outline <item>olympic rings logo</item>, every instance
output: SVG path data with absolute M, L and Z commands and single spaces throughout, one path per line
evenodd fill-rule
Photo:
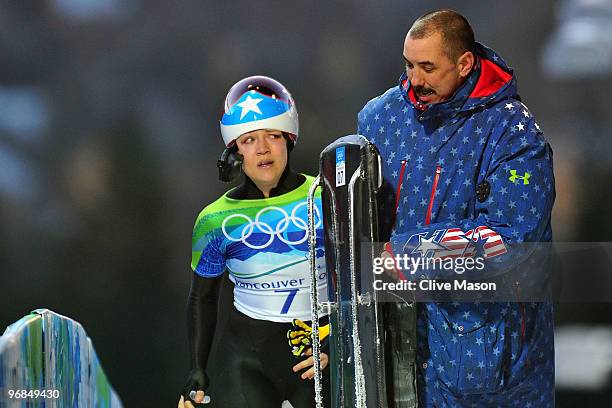
M 242 214 L 233 214 L 225 218 L 222 224 L 221 228 L 226 238 L 233 242 L 241 242 L 249 248 L 259 250 L 267 247 L 273 242 L 275 237 L 288 245 L 299 245 L 307 240 L 309 233 L 307 220 L 297 215 L 298 211 L 307 205 L 306 200 L 294 207 L 290 214 L 281 207 L 273 206 L 265 207 L 258 212 L 253 221 L 249 216 Z M 226 229 L 226 224 L 231 220 L 237 218 L 243 219 L 248 223 L 241 225 L 240 238 L 233 237 Z M 274 227 L 265 222 L 260 220 L 260 216 L 271 211 L 275 211 L 281 214 L 281 218 Z M 268 235 L 268 240 L 264 243 L 259 245 L 253 244 L 247 241 L 250 236 L 255 232 L 256 227 L 260 232 Z M 290 240 L 286 233 L 291 224 L 299 230 L 303 231 L 304 235 L 299 239 L 294 241 Z M 322 221 L 319 210 L 316 206 L 314 208 L 315 230 L 321 225 Z M 238 227 L 234 232 L 240 230 Z

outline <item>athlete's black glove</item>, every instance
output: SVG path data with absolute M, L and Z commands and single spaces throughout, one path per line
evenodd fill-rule
M 189 374 L 184 388 L 182 394 L 184 398 L 184 401 L 188 401 L 192 402 L 196 406 L 203 406 L 203 404 L 198 404 L 193 401 L 192 396 L 195 395 L 190 393 L 195 392 L 201 390 L 205 392 L 209 385 L 209 379 L 205 372 L 198 368 L 196 368 L 191 370 Z

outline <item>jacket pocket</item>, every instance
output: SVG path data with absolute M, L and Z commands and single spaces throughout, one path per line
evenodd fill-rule
M 487 319 L 463 320 L 454 313 L 449 315 L 447 311 L 441 308 L 438 312 L 439 321 L 433 334 L 430 329 L 429 342 L 433 366 L 437 377 L 450 387 L 452 391 L 460 395 L 471 395 L 497 392 L 508 379 L 503 367 L 507 364 L 507 346 L 504 341 L 503 326 L 496 321 Z M 466 306 L 469 304 L 463 303 L 459 307 Z M 466 311 L 475 311 L 467 307 Z

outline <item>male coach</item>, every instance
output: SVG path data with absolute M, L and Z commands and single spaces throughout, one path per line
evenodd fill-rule
M 550 221 L 555 194 L 551 150 L 532 114 L 521 101 L 513 71 L 497 53 L 474 40 L 473 31 L 465 17 L 451 10 L 438 10 L 418 18 L 408 32 L 404 45 L 405 70 L 396 86 L 368 102 L 358 116 L 358 132 L 376 144 L 382 156 L 384 179 L 394 189 L 395 218 L 391 235 L 392 250 L 397 254 L 403 252 L 407 243 L 426 243 L 427 253 L 437 256 L 436 251 L 451 251 L 447 243 L 454 240 L 479 244 L 479 254 L 489 262 L 513 262 L 513 243 L 550 241 L 552 236 Z M 420 405 L 426 407 L 554 407 L 554 362 L 552 306 L 550 302 L 500 302 L 447 303 L 419 303 L 417 325 L 417 378 Z

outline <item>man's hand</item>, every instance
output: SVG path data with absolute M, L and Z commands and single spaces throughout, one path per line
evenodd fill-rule
M 309 369 L 301 374 L 302 379 L 314 379 L 314 359 L 312 356 L 312 348 L 309 348 L 304 354 L 310 357 L 293 366 L 293 371 L 297 373 L 299 371 L 305 368 L 310 367 Z M 320 353 L 321 360 L 320 365 L 322 370 L 326 368 L 328 364 L 329 360 L 327 353 Z
M 399 270 L 399 269 L 395 263 L 395 260 L 392 251 L 392 247 L 390 242 L 388 242 L 384 245 L 384 249 L 380 256 L 382 260 L 382 265 L 387 265 L 387 258 L 393 259 L 393 268 L 385 268 L 384 273 L 395 281 L 400 280 L 398 279 L 403 278 L 403 274 Z
M 288 330 L 287 335 L 292 354 L 297 357 L 307 355 L 305 352 L 312 344 L 312 327 L 299 319 L 294 319 L 292 323 L 293 327 L 292 329 Z M 329 336 L 330 330 L 330 325 L 328 324 L 319 327 L 319 340 L 322 341 Z
M 183 390 L 178 406 L 180 408 L 195 408 L 195 404 L 200 404 L 207 403 L 211 398 L 205 398 L 205 390 L 209 384 L 209 379 L 202 369 L 192 369 L 188 376 L 188 378 Z

